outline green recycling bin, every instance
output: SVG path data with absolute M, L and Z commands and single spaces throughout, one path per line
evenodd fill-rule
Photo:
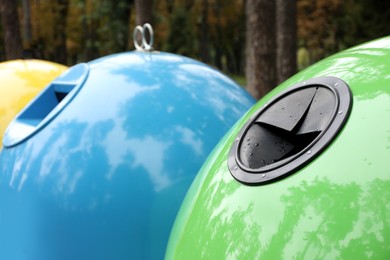
M 273 90 L 245 114 L 220 142 L 203 166 L 191 187 L 176 219 L 170 238 L 166 254 L 166 259 L 390 259 L 390 37 L 385 37 L 347 50 L 327 58 L 297 74 Z

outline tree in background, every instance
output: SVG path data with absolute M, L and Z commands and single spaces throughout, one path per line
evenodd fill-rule
M 77 55 L 77 50 L 75 53 L 77 58 L 76 59 L 85 61 L 92 60 L 100 56 L 99 51 L 99 45 L 98 32 L 97 28 L 99 27 L 99 21 L 101 6 L 87 0 L 82 0 L 79 4 L 81 11 L 81 16 L 80 14 L 82 28 L 81 37 L 74 40 L 77 45 L 78 39 L 82 39 L 81 45 L 82 45 L 79 51 L 79 55 Z
M 131 13 L 132 8 L 134 4 L 134 0 L 128 0 L 112 1 L 110 0 L 112 10 L 110 14 L 111 18 L 111 24 L 114 24 L 111 28 L 112 35 L 113 39 L 113 45 L 112 49 L 114 53 L 121 52 L 128 50 L 129 44 L 129 33 Z
M 234 0 L 209 0 L 211 12 L 209 17 L 210 39 L 210 50 L 213 62 L 216 67 L 228 73 L 235 74 L 243 73 L 244 70 L 241 62 L 244 55 L 243 51 L 245 48 L 244 41 L 245 43 L 245 8 L 244 1 Z
M 14 59 L 22 58 L 22 42 L 20 34 L 20 28 L 19 19 L 17 10 L 18 6 L 17 5 L 17 1 L 11 0 L 0 0 L 0 11 L 3 33 L 4 44 L 5 52 L 5 57 L 7 60 Z
M 276 48 L 275 19 L 276 7 L 274 1 L 262 0 L 246 0 L 246 67 L 247 89 L 253 97 L 259 99 L 276 86 Z
M 166 51 L 175 53 L 187 56 L 194 57 L 196 54 L 195 38 L 196 40 L 194 27 L 195 27 L 194 21 L 189 14 L 194 12 L 193 6 L 194 2 L 186 0 L 181 4 L 173 4 L 168 8 L 171 8 L 172 13 L 171 13 L 168 21 L 169 27 L 166 43 L 163 47 Z
M 105 54 L 101 53 L 103 48 L 102 47 L 103 44 L 100 39 L 100 33 L 107 34 L 107 27 L 101 27 L 101 23 L 106 19 L 106 14 L 109 13 L 109 8 L 105 2 L 101 1 L 100 2 L 89 0 L 82 0 L 81 5 L 79 5 L 81 9 L 81 19 L 82 29 L 80 37 L 76 38 L 74 42 L 79 42 L 81 37 L 82 41 L 81 42 L 82 45 L 78 60 L 83 61 L 87 61 L 95 59 Z M 72 24 L 76 24 L 79 22 L 75 22 Z
M 141 25 L 141 26 L 146 23 L 152 23 L 152 16 L 153 0 L 135 0 L 136 23 L 137 25 Z
M 209 45 L 209 23 L 208 19 L 209 15 L 209 1 L 207 0 L 202 0 L 201 8 L 200 35 L 201 40 L 200 38 L 199 56 L 202 61 L 206 63 L 208 63 L 210 59 L 209 50 L 210 46 Z
M 227 63 L 227 69 L 228 73 L 237 75 L 241 75 L 245 74 L 245 41 L 246 43 L 245 34 L 245 1 L 238 1 L 233 0 L 228 6 L 232 6 L 226 11 L 230 18 L 227 23 L 224 31 L 227 35 L 226 38 L 226 42 L 230 43 L 226 45 L 226 52 L 228 56 Z M 232 19 L 233 16 L 236 19 Z
M 57 4 L 53 6 L 52 10 L 55 15 L 54 16 L 54 45 L 53 60 L 58 63 L 65 64 L 67 63 L 67 49 L 66 42 L 67 38 L 66 34 L 67 16 L 68 12 L 69 0 L 57 0 Z
M 16 11 L 11 15 L 2 15 L 2 23 L 5 17 L 11 17 L 8 24 L 0 27 L 0 36 L 5 40 L 3 45 L 0 41 L 0 59 L 4 59 L 6 48 L 18 49 L 13 57 L 21 57 L 21 44 L 12 41 L 21 33 L 9 33 L 10 30 L 19 30 L 15 23 L 21 23 L 23 48 L 30 53 L 29 57 L 63 62 L 68 65 L 91 60 L 106 55 L 132 49 L 132 33 L 136 24 L 143 24 L 145 20 L 136 22 L 138 16 L 149 16 L 155 33 L 155 48 L 162 51 L 169 51 L 205 61 L 230 75 L 245 75 L 245 59 L 246 55 L 245 40 L 245 8 L 255 9 L 258 1 L 232 0 L 164 0 L 160 1 L 144 0 L 137 1 L 133 0 L 57 0 L 53 1 L 35 0 L 0 0 L 6 4 L 12 4 L 19 12 L 19 18 Z M 279 46 L 276 58 L 279 73 L 285 74 L 282 78 L 279 74 L 279 82 L 294 72 L 285 72 L 289 69 L 293 71 L 293 65 L 287 65 L 287 61 L 281 61 L 280 57 L 288 57 L 294 55 L 293 47 L 279 47 L 289 44 L 299 43 L 299 69 L 331 54 L 359 43 L 390 34 L 390 2 L 381 0 L 279 0 L 276 4 L 277 12 L 287 13 L 282 15 L 278 14 L 276 31 L 279 35 L 273 46 Z M 295 33 L 288 33 L 289 27 L 294 25 L 293 14 L 287 14 L 295 8 L 289 8 L 295 1 L 297 5 L 297 40 L 289 39 Z M 259 69 L 262 74 L 267 74 L 270 66 Z M 137 4 L 150 14 L 143 14 L 136 5 Z M 284 37 L 280 38 L 281 30 L 287 31 Z M 254 79 L 248 79 L 248 83 L 252 85 Z M 8 13 L 13 8 L 4 8 Z M 281 53 L 290 49 L 287 55 Z M 268 23 L 266 27 L 275 26 Z M 269 15 L 275 11 L 267 11 Z M 67 5 L 67 9 L 61 8 Z
M 300 59 L 309 60 L 313 63 L 325 57 L 349 47 L 383 36 L 390 35 L 390 1 L 373 0 L 297 0 L 298 41 L 301 52 L 305 52 L 305 56 L 301 55 Z
M 356 45 L 358 43 L 362 43 L 375 38 L 382 36 L 390 35 L 390 1 L 374 0 L 346 0 L 341 2 L 342 14 L 338 17 L 335 30 L 335 39 L 338 49 L 342 49 Z
M 30 51 L 32 54 L 33 58 L 45 59 L 65 64 L 67 64 L 68 49 L 67 42 L 68 38 L 67 31 L 67 23 L 69 7 L 69 0 L 59 0 L 57 1 L 30 1 L 32 39 L 30 43 Z M 25 12 L 23 9 L 23 15 Z
M 28 0 L 22 0 L 23 20 L 22 24 L 23 32 L 23 42 L 24 49 L 30 50 L 32 46 L 31 47 L 32 41 L 32 31 L 31 18 L 31 14 L 30 1 Z
M 185 55 L 204 61 L 216 67 L 229 74 L 241 75 L 244 73 L 245 31 L 245 6 L 242 0 L 204 0 L 200 1 L 186 0 L 167 0 L 165 1 L 156 1 L 154 6 L 155 10 L 154 12 L 155 44 L 157 49 Z
M 70 4 L 69 13 L 67 24 L 67 29 L 68 39 L 67 44 L 70 55 L 70 59 L 73 63 L 92 60 L 108 54 L 122 52 L 129 50 L 130 46 L 132 29 L 130 25 L 132 16 L 131 14 L 134 9 L 134 0 L 120 0 L 116 1 L 106 0 L 71 0 Z
M 114 53 L 123 52 L 128 50 L 129 43 L 130 25 L 131 11 L 134 4 L 134 0 L 119 0 L 115 1 L 109 0 L 101 0 L 105 8 L 101 9 L 100 16 L 99 29 L 101 45 L 102 49 L 104 49 L 109 53 Z
M 214 49 L 214 63 L 216 67 L 222 70 L 223 68 L 223 42 L 222 19 L 222 15 L 223 1 L 219 0 L 216 0 L 214 4 L 212 6 L 212 16 L 215 20 L 214 24 L 215 23 L 213 36 Z
M 276 23 L 277 45 L 277 84 L 281 83 L 291 76 L 295 74 L 297 69 L 297 35 L 296 4 L 297 4 L 295 0 L 276 0 Z
M 298 37 L 300 40 L 302 47 L 306 48 L 310 56 L 310 63 L 313 63 L 329 55 L 338 51 L 336 40 L 336 33 L 338 22 L 342 19 L 343 9 L 342 0 L 299 0 L 297 8 L 298 16 Z

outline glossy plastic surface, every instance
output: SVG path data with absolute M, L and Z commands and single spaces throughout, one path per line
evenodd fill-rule
M 170 259 L 367 259 L 388 259 L 390 254 L 390 36 L 353 48 L 330 57 L 312 66 L 288 80 L 255 105 L 231 130 L 219 144 L 207 161 L 192 185 L 178 216 L 170 240 L 166 257 Z M 294 84 L 317 76 L 332 76 L 342 78 L 351 88 L 353 96 L 353 104 L 350 116 L 343 129 L 336 138 L 319 156 L 304 167 L 288 177 L 270 184 L 261 186 L 248 186 L 240 183 L 231 176 L 226 163 L 229 150 L 242 126 L 256 111 L 275 95 Z
M 11 121 L 35 95 L 45 87 L 55 78 L 67 69 L 67 67 L 56 63 L 40 60 L 14 60 L 0 63 L 0 76 L 2 83 L 0 87 L 0 140 L 3 139 L 3 135 L 8 125 Z M 2 147 L 2 142 L 0 141 L 0 150 Z
M 3 145 L 8 148 L 16 145 L 30 137 L 41 129 L 55 117 L 72 99 L 78 92 L 83 85 L 88 76 L 89 68 L 86 64 L 81 63 L 72 67 L 52 82 L 33 100 L 23 110 L 11 123 L 8 127 L 4 135 L 3 141 Z
M 80 90 L 66 106 L 42 129 L 15 146 L 3 149 L 0 157 L 0 259 L 163 259 L 170 230 L 179 207 L 189 186 L 205 159 L 225 132 L 254 104 L 254 100 L 242 89 L 222 74 L 199 62 L 180 56 L 163 53 L 130 52 L 106 57 L 89 63 L 89 75 Z

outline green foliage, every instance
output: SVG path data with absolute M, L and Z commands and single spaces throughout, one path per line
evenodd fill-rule
M 308 50 L 304 47 L 300 47 L 297 52 L 297 60 L 298 70 L 301 70 L 309 66 L 310 64 L 310 54 Z
M 194 36 L 193 24 L 192 24 L 190 19 L 188 19 L 188 14 L 184 7 L 178 7 L 172 15 L 170 22 L 170 29 L 167 41 L 165 47 L 165 49 L 169 52 L 177 53 L 182 55 L 189 56 L 193 56 L 195 51 Z
M 383 36 L 390 35 L 390 1 L 374 0 L 347 0 L 343 2 L 345 13 L 339 20 L 338 37 L 342 40 L 345 47 L 350 47 L 355 45 L 358 43 L 362 43 L 372 39 L 378 38 Z
M 298 0 L 298 39 L 302 46 L 308 50 L 311 64 L 329 55 L 355 45 L 390 34 L 390 1 L 373 0 Z
M 232 79 L 240 86 L 244 88 L 246 88 L 246 83 L 247 85 L 246 78 L 242 75 L 232 74 L 228 74 L 228 76 Z

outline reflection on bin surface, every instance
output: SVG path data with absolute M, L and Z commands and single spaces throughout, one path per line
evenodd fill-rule
M 187 195 L 176 220 L 170 239 L 166 255 L 168 259 L 259 259 L 358 259 L 363 258 L 386 259 L 390 254 L 390 36 L 346 50 L 321 61 L 294 76 L 282 84 L 257 103 L 231 130 L 216 148 L 200 171 Z M 351 91 L 351 103 L 348 104 L 348 95 L 338 97 L 330 92 L 337 82 L 329 87 L 324 82 L 314 83 L 323 77 L 342 80 Z M 336 132 L 332 124 L 346 113 L 345 117 Z M 291 95 L 294 87 L 301 90 L 297 98 Z M 322 139 L 334 130 L 334 136 L 328 140 Z M 266 146 L 272 153 L 267 155 L 260 147 Z M 320 112 L 329 113 L 320 120 Z M 299 104 L 305 107 L 301 110 L 295 107 Z M 304 86 L 315 85 L 315 90 Z M 250 156 L 256 156 L 260 161 L 253 160 Z M 321 89 L 325 92 L 316 98 Z M 302 139 L 303 134 L 311 134 Z M 289 94 L 280 97 L 281 93 Z
M 225 132 L 254 104 L 254 100 L 242 89 L 222 74 L 203 64 L 184 57 L 165 53 L 128 52 L 102 58 L 86 64 L 78 64 L 56 79 L 27 107 L 10 124 L 3 140 L 4 146 L 0 159 L 0 259 L 158 259 L 163 257 L 174 218 L 188 188 L 205 159 Z

